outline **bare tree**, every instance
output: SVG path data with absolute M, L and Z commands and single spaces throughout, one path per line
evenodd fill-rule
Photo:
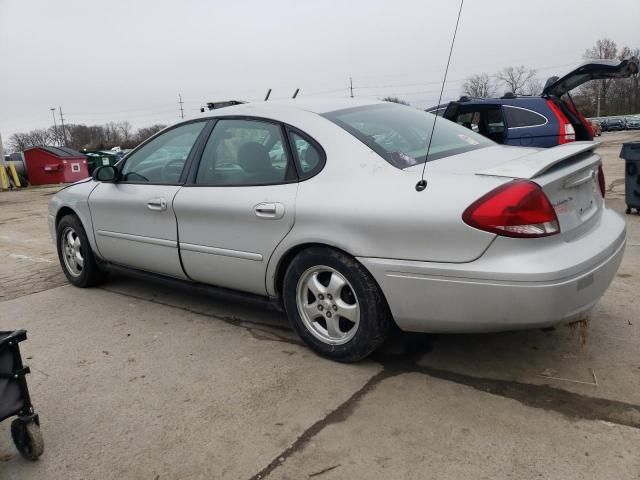
M 109 149 L 115 146 L 120 146 L 124 148 L 132 148 L 160 130 L 164 129 L 165 125 L 158 124 L 141 128 L 134 132 L 133 128 L 128 121 L 113 122 L 103 125 L 94 125 L 90 126 L 79 124 L 66 124 L 67 138 L 67 146 L 80 151 L 85 150 L 98 150 Z M 15 152 L 20 151 L 36 146 L 53 145 L 60 135 L 51 126 L 49 129 L 36 129 L 29 132 L 12 134 L 8 141 L 7 149 Z
M 615 59 L 618 55 L 617 50 L 617 46 L 616 42 L 608 38 L 604 38 L 596 41 L 595 45 L 585 51 L 584 58 L 587 59 Z
M 510 66 L 503 69 L 496 74 L 496 78 L 506 85 L 509 91 L 517 95 L 525 93 L 525 87 L 531 78 L 533 78 L 536 74 L 536 70 L 528 69 L 522 65 L 516 67 Z
M 29 137 L 27 133 L 15 133 L 10 136 L 8 143 L 8 149 L 14 151 L 23 151 L 28 148 L 32 146 L 30 142 Z
M 123 121 L 118 123 L 118 128 L 121 135 L 121 143 L 126 144 L 130 143 L 131 139 L 132 131 L 132 125 L 127 121 Z
M 465 80 L 462 87 L 463 94 L 475 98 L 489 98 L 496 95 L 496 86 L 491 77 L 485 73 L 473 75 Z
M 532 76 L 526 83 L 524 90 L 524 94 L 529 95 L 535 96 L 541 94 L 543 89 L 543 83 L 541 79 L 536 76 Z
M 596 114 L 610 114 L 609 107 L 609 96 L 612 79 L 605 79 L 595 82 L 591 82 L 585 85 L 582 90 L 589 96 L 593 98 L 596 105 Z M 586 50 L 583 56 L 585 60 L 594 59 L 615 59 L 618 55 L 617 46 L 616 42 L 608 38 L 598 39 L 592 47 Z
M 399 104 L 408 106 L 410 105 L 408 101 L 403 100 L 396 96 L 389 96 L 382 98 L 382 101 L 385 101 Z

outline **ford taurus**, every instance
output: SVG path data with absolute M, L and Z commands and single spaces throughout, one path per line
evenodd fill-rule
M 583 319 L 606 290 L 620 265 L 625 243 L 625 221 L 605 206 L 603 173 L 595 142 L 575 142 L 545 150 L 502 146 L 462 126 L 439 118 L 427 153 L 435 115 L 404 106 L 350 99 L 251 103 L 223 108 L 168 128 L 149 139 L 114 166 L 99 167 L 91 178 L 64 188 L 53 197 L 49 206 L 49 225 L 68 282 L 81 288 L 98 284 L 112 268 L 251 299 L 265 299 L 283 308 L 293 328 L 315 352 L 338 361 L 355 361 L 368 355 L 383 343 L 394 323 L 402 330 L 425 332 L 481 332 L 534 328 Z M 426 189 L 415 189 L 424 171 Z

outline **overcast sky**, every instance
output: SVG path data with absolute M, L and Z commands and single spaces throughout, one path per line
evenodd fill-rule
M 289 97 L 298 86 L 302 95 L 348 96 L 349 77 L 353 78 L 355 96 L 379 97 L 393 93 L 419 106 L 435 105 L 460 2 L 452 0 L 269 0 L 202 1 L 194 0 L 0 0 L 0 130 L 6 143 L 11 133 L 52 125 L 50 107 L 62 106 L 67 123 L 89 123 L 128 120 L 136 126 L 179 121 L 178 94 L 182 94 L 186 116 L 194 115 L 205 101 L 231 98 L 253 100 L 262 98 L 269 87 L 273 88 L 272 98 Z M 551 0 L 525 1 L 503 0 L 466 0 L 445 91 L 445 99 L 459 96 L 462 80 L 471 73 L 493 73 L 504 66 L 521 64 L 538 69 L 541 78 L 567 71 L 598 38 L 608 36 L 622 46 L 640 47 L 640 0 Z

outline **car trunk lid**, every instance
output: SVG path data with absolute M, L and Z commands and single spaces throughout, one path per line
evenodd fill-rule
M 566 236 L 576 235 L 582 225 L 586 224 L 602 210 L 604 202 L 599 185 L 598 170 L 601 166 L 601 159 L 594 151 L 598 144 L 594 142 L 576 142 L 540 151 L 532 151 L 528 154 L 476 172 L 477 175 L 504 177 L 512 179 L 528 179 L 540 185 L 556 212 L 562 234 Z

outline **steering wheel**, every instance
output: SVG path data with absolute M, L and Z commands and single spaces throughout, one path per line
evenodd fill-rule
M 178 181 L 182 172 L 185 163 L 185 159 L 180 158 L 176 158 L 171 160 L 166 163 L 162 169 L 162 176 L 163 180 L 171 182 L 172 181 Z

